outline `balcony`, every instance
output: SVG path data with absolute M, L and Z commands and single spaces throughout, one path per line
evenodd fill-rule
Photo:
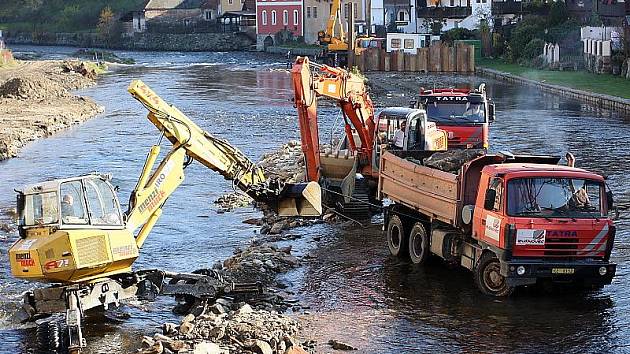
M 492 13 L 496 15 L 519 14 L 523 11 L 523 3 L 519 1 L 518 2 L 514 1 L 492 1 Z
M 417 9 L 417 18 L 441 18 L 462 19 L 467 17 L 471 15 L 472 11 L 470 7 L 425 7 Z

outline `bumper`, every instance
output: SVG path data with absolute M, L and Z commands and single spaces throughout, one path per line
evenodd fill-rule
M 540 279 L 547 279 L 554 282 L 571 283 L 580 283 L 590 286 L 600 286 L 610 284 L 616 272 L 616 264 L 603 261 L 593 261 L 585 262 L 581 261 L 565 262 L 550 262 L 519 260 L 512 260 L 510 261 L 501 262 L 501 274 L 506 277 L 507 282 L 509 286 L 529 285 L 534 284 Z M 525 273 L 521 275 L 517 274 L 517 269 L 521 266 L 525 268 Z M 600 270 L 603 266 L 606 270 L 605 274 L 601 275 Z

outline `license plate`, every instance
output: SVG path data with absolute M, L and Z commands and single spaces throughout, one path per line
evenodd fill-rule
M 573 274 L 575 273 L 575 269 L 571 268 L 552 268 L 552 274 Z

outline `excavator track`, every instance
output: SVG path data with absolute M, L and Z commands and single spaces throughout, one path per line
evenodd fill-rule
M 370 192 L 367 181 L 363 179 L 357 179 L 355 182 L 355 187 L 349 203 L 340 203 L 340 210 L 343 215 L 349 218 L 360 220 L 369 219 L 371 215 L 370 209 Z

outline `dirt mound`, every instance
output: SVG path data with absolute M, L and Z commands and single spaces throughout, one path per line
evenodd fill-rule
M 40 76 L 23 76 L 10 79 L 0 86 L 0 97 L 19 99 L 49 99 L 53 97 L 65 97 L 69 95 L 67 90 L 63 87 L 50 79 Z

